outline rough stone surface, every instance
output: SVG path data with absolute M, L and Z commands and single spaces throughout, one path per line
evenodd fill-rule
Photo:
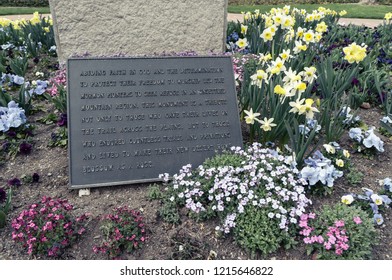
M 116 54 L 139 55 L 167 52 L 179 52 L 193 50 L 201 54 L 205 54 L 211 51 L 220 52 L 224 50 L 227 19 L 227 0 L 174 0 L 114 0 L 110 1 L 104 0 L 49 0 L 50 7 L 54 22 L 59 60 L 64 62 L 68 57 L 77 54 L 83 54 L 87 52 L 95 56 L 104 56 Z

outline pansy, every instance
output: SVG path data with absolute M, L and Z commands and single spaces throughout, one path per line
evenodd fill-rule
M 386 124 L 392 124 L 392 119 L 388 116 L 386 116 L 382 118 L 381 121 L 382 122 Z
M 370 148 L 374 147 L 375 148 L 380 152 L 384 152 L 384 146 L 383 148 L 384 143 L 379 137 L 374 134 L 373 129 L 371 129 L 366 132 L 367 136 L 365 135 L 366 138 L 363 140 L 363 144 L 366 148 Z
M 378 213 L 374 215 L 373 218 L 374 222 L 378 225 L 379 225 L 383 224 L 384 220 L 381 214 Z
M 390 191 L 388 192 L 392 192 L 392 180 L 390 178 L 386 178 L 384 179 L 379 181 L 380 186 L 384 186 L 385 190 Z
M 351 195 L 344 195 L 343 197 L 342 195 L 341 202 L 347 205 L 349 205 L 354 201 L 354 197 Z
M 332 145 L 328 144 L 324 144 L 323 146 L 327 152 L 327 153 L 331 154 L 335 154 L 336 152 L 336 150 Z
M 383 201 L 383 200 L 380 196 L 376 194 L 372 194 L 370 197 L 371 199 L 377 206 L 382 205 Z
M 361 143 L 363 138 L 362 129 L 360 128 L 351 128 L 349 131 L 349 137 L 354 140 Z

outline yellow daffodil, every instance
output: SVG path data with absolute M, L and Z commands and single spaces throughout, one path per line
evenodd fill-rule
M 392 18 L 392 12 L 388 12 L 390 13 L 386 13 L 384 19 L 388 21 L 390 21 Z
M 264 63 L 267 62 L 272 59 L 272 57 L 270 53 L 265 53 L 267 54 L 260 54 L 259 61 L 260 63 Z
M 252 85 L 256 85 L 261 88 L 263 81 L 267 84 L 268 84 L 268 76 L 266 72 L 262 70 L 257 70 L 256 74 L 252 75 L 251 78 L 252 81 L 251 82 Z
M 339 16 L 341 16 L 341 17 L 347 14 L 347 11 L 345 10 L 341 10 L 343 11 L 339 12 Z
M 315 20 L 314 15 L 310 14 L 306 16 L 305 21 L 306 22 L 311 22 Z
M 243 39 L 239 39 L 236 43 L 237 46 L 241 49 L 243 49 L 247 47 L 248 45 L 247 39 L 245 38 Z
M 248 27 L 247 25 L 242 25 L 241 23 L 241 33 L 244 35 L 247 33 Z
M 297 31 L 296 32 L 296 37 L 298 38 L 302 38 L 305 32 L 305 31 L 302 27 L 298 27 Z
M 307 45 L 305 44 L 303 44 L 299 41 L 295 41 L 295 46 L 293 50 L 295 55 L 296 54 L 297 54 L 301 52 L 302 51 L 306 51 L 307 49 Z
M 303 71 L 299 73 L 304 79 L 306 82 L 311 83 L 313 82 L 313 80 L 317 79 L 317 75 L 315 74 L 317 70 L 315 70 L 317 69 L 313 66 L 309 67 L 305 67 Z
M 355 62 L 359 63 L 360 62 L 366 57 L 366 50 L 367 46 L 365 45 L 361 47 L 354 42 L 350 45 L 342 49 L 345 55 L 344 59 L 348 61 L 351 64 Z
M 265 29 L 261 35 L 259 36 L 265 41 L 272 41 L 275 34 L 276 33 L 271 30 L 271 27 L 270 27 L 266 29 Z
M 41 20 L 38 12 L 34 12 L 33 15 L 34 16 L 30 19 L 30 23 L 33 24 L 37 24 L 41 22 Z
M 316 42 L 320 42 L 322 38 L 322 34 L 318 32 L 315 33 L 314 41 Z
M 283 60 L 279 57 L 274 61 L 272 62 L 270 68 L 269 66 L 268 71 L 272 74 L 277 74 L 281 72 L 286 70 L 286 68 L 284 64 L 284 60 Z
M 293 83 L 297 82 L 301 80 L 301 76 L 297 74 L 297 72 L 292 70 L 290 67 L 289 70 L 284 72 L 285 73 L 285 77 L 283 79 L 284 82 L 287 83 Z
M 315 35 L 313 31 L 312 30 L 308 30 L 308 31 L 304 33 L 303 38 L 303 39 L 307 44 L 309 43 L 313 43 L 315 39 Z
M 276 26 L 280 26 L 282 23 L 283 16 L 279 14 L 272 17 L 272 18 L 274 22 L 274 23 Z
M 253 113 L 253 109 L 251 107 L 250 111 L 244 110 L 244 111 L 247 116 L 245 117 L 245 121 L 247 124 L 251 124 L 253 125 L 256 119 L 256 121 L 258 121 L 257 117 L 260 116 L 260 113 Z
M 317 108 L 313 107 L 312 106 L 314 102 L 313 99 L 309 99 L 309 98 L 305 100 L 304 110 L 305 110 L 307 120 L 308 119 L 313 119 L 314 115 L 315 112 L 319 112 L 319 110 Z
M 265 20 L 265 26 L 267 27 L 271 27 L 274 23 L 274 22 L 271 17 L 266 17 Z
M 282 96 L 286 95 L 287 91 L 286 93 L 286 89 L 285 89 L 281 86 L 280 85 L 276 85 L 274 88 L 274 93 L 280 95 L 284 95 Z
M 297 82 L 294 86 L 295 89 L 300 93 L 304 92 L 305 91 L 307 87 L 305 83 L 303 82 Z
M 292 56 L 291 54 L 290 56 L 290 51 L 288 48 L 287 50 L 283 50 L 283 51 L 279 56 L 285 61 L 291 58 Z
M 291 16 L 287 16 L 283 19 L 282 26 L 284 29 L 288 29 L 292 27 L 293 26 L 295 22 L 293 18 Z
M 293 101 L 289 102 L 289 105 L 293 108 L 288 112 L 293 113 L 298 113 L 300 115 L 304 113 L 305 112 L 304 107 L 304 105 L 305 99 L 302 99 L 298 98 L 295 102 Z
M 274 118 L 267 119 L 265 116 L 264 120 L 257 120 L 261 125 L 261 129 L 263 129 L 265 131 L 270 131 L 273 129 L 271 128 L 276 126 L 277 125 L 273 123 L 274 119 Z
M 323 21 L 318 24 L 317 25 L 315 30 L 320 33 L 322 33 L 326 32 L 328 27 L 324 21 Z

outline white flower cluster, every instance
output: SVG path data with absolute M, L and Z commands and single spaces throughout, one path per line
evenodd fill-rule
M 186 208 L 195 213 L 210 211 L 223 218 L 223 224 L 218 228 L 227 234 L 235 225 L 236 217 L 246 211 L 247 205 L 268 209 L 270 219 L 276 219 L 281 229 L 288 231 L 290 224 L 296 224 L 300 216 L 304 213 L 306 208 L 311 202 L 305 195 L 306 180 L 298 179 L 298 170 L 291 168 L 292 159 L 281 155 L 275 150 L 262 148 L 261 144 L 255 143 L 245 151 L 238 147 L 233 147 L 230 151 L 244 159 L 240 167 L 226 166 L 206 168 L 202 165 L 192 174 L 190 165 L 184 166 L 178 174 L 174 175 L 170 186 L 177 191 L 177 197 L 172 199 L 184 199 Z M 167 174 L 161 177 L 168 178 Z M 199 183 L 203 179 L 203 184 Z
M 384 152 L 384 143 L 379 137 L 374 134 L 374 127 L 369 128 L 365 133 L 361 128 L 351 128 L 349 131 L 349 137 L 359 143 L 363 145 L 364 147 L 369 149 L 373 147 L 378 151 L 380 152 Z M 358 147 L 358 151 L 361 151 L 361 147 Z
M 312 186 L 320 182 L 320 183 L 329 187 L 333 187 L 334 181 L 336 179 L 343 176 L 343 172 L 336 169 L 331 160 L 324 157 L 320 151 L 316 151 L 311 158 L 309 158 L 304 161 L 306 165 L 301 171 L 301 177 L 309 182 L 309 185 Z
M 23 109 L 19 108 L 17 103 L 14 102 L 16 101 L 11 101 L 8 103 L 8 107 L 0 107 L 0 132 L 7 132 L 11 127 L 16 128 L 25 123 L 26 121 L 25 111 Z

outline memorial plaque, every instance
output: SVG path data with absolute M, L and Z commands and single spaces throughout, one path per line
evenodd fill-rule
M 204 57 L 162 57 L 140 58 L 77 58 L 68 60 L 68 111 L 69 131 L 70 183 L 72 188 L 82 188 L 157 181 L 160 173 L 175 174 L 184 165 L 189 163 L 196 167 L 207 158 L 232 146 L 242 146 L 242 140 L 231 57 L 226 56 Z

